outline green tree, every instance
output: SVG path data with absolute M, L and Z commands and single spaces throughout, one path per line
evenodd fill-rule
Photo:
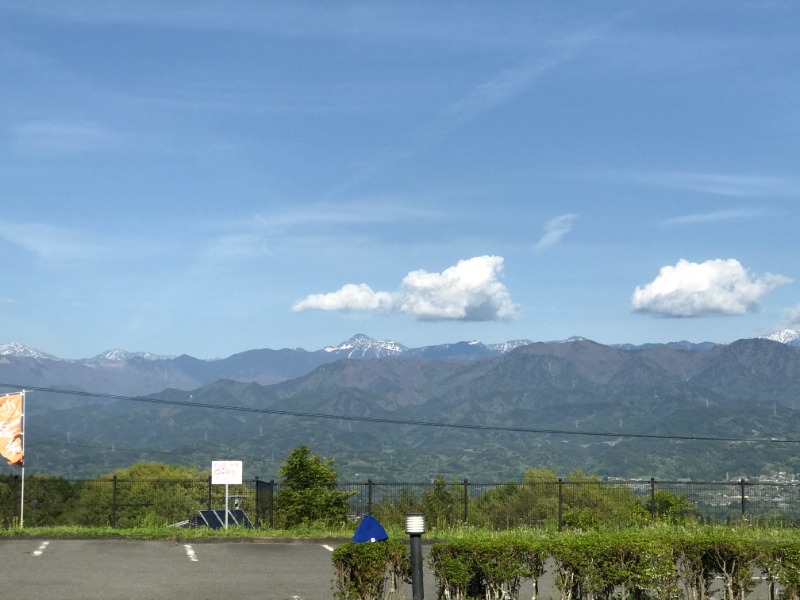
M 75 486 L 64 478 L 45 474 L 36 474 L 26 479 L 25 500 L 25 526 L 50 526 L 69 523 L 66 517 L 76 495 Z
M 696 508 L 691 501 L 689 493 L 676 494 L 668 490 L 663 489 L 659 489 L 654 492 L 652 499 L 649 497 L 642 500 L 644 506 L 646 510 L 652 510 L 656 518 L 663 521 L 671 523 L 687 522 L 697 520 L 697 513 Z
M 570 475 L 566 481 L 560 482 L 555 472 L 548 469 L 529 469 L 525 473 L 523 482 L 518 484 L 511 482 L 487 492 L 475 501 L 475 520 L 487 526 L 498 529 L 519 526 L 557 526 L 560 504 L 563 526 L 570 528 L 586 530 L 607 526 L 624 526 L 645 522 L 647 515 L 642 504 L 627 486 L 613 486 L 596 476 L 577 471 Z
M 475 502 L 475 517 L 481 524 L 496 529 L 502 529 L 523 526 L 555 526 L 557 522 L 558 506 L 558 476 L 554 471 L 547 469 L 527 469 L 524 474 L 524 479 L 522 483 L 509 482 L 481 495 Z
M 18 476 L 6 475 L 0 475 L 0 525 L 5 526 L 11 526 L 18 523 L 19 517 L 19 510 L 20 480 Z
M 405 514 L 419 511 L 412 494 L 408 487 L 402 487 L 396 498 L 389 497 L 385 498 L 373 506 L 373 516 L 384 525 L 392 525 L 403 526 L 405 522 Z
M 111 525 L 113 520 L 117 527 L 127 527 L 170 524 L 187 518 L 207 506 L 207 489 L 208 473 L 194 466 L 184 466 L 150 462 L 140 463 L 103 475 L 95 480 L 80 482 L 76 490 L 78 500 L 71 519 L 80 525 L 95 526 Z M 114 496 L 114 480 L 116 476 L 116 496 Z
M 645 522 L 646 513 L 641 503 L 627 486 L 617 486 L 604 482 L 599 476 L 587 474 L 581 471 L 576 471 L 569 476 L 568 483 L 564 483 L 562 496 L 564 526 L 579 529 L 594 529 L 604 526 L 628 526 Z
M 343 524 L 347 518 L 348 504 L 347 500 L 353 493 L 336 490 L 338 475 L 334 465 L 334 460 L 313 454 L 308 446 L 302 445 L 291 451 L 282 464 L 280 471 L 281 478 L 279 490 L 275 498 L 278 517 L 286 528 L 312 522 L 322 522 L 330 525 Z
M 443 475 L 440 474 L 435 477 L 432 487 L 424 492 L 420 500 L 420 509 L 426 516 L 426 521 L 430 527 L 444 527 L 457 521 L 456 495 L 448 488 L 452 487 L 448 484 Z

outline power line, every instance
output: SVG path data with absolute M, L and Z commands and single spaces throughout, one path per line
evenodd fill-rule
M 794 439 L 718 437 L 711 436 L 669 435 L 636 433 L 606 432 L 530 428 L 520 427 L 449 423 L 430 421 L 337 415 L 332 414 L 215 404 L 207 404 L 190 401 L 170 400 L 154 397 L 116 395 L 52 388 L 0 383 L 0 387 L 6 387 L 34 391 L 86 397 L 109 399 L 192 408 L 285 416 L 305 418 L 388 424 L 392 425 L 429 427 L 481 431 L 492 431 L 514 433 L 541 434 L 575 436 L 587 436 L 632 439 L 647 439 L 689 441 L 781 443 L 798 444 L 800 440 Z
M 189 452 L 177 452 L 164 450 L 148 449 L 138 449 L 119 446 L 114 443 L 110 445 L 106 444 L 95 444 L 84 442 L 79 442 L 69 441 L 65 442 L 53 440 L 37 440 L 33 441 L 35 446 L 58 446 L 59 448 L 70 447 L 101 449 L 111 452 L 115 452 L 133 454 L 160 454 L 184 457 L 191 453 Z

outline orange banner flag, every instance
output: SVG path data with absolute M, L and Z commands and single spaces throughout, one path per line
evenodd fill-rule
M 21 440 L 22 433 L 23 399 L 23 393 L 0 395 L 0 454 L 8 460 L 8 464 L 23 464 L 23 452 Z

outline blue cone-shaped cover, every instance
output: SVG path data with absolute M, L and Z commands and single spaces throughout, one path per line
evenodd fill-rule
M 368 515 L 363 518 L 356 531 L 351 542 L 360 543 L 381 541 L 388 539 L 388 535 L 380 523 L 371 516 Z

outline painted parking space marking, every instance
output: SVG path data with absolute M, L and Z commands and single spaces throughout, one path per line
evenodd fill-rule
M 186 551 L 187 556 L 191 562 L 198 562 L 199 560 L 195 552 L 190 544 L 185 544 L 184 547 Z
M 334 550 L 334 548 L 328 545 L 323 544 L 322 547 L 331 552 L 335 551 Z
M 41 543 L 42 544 L 31 554 L 35 557 L 37 557 L 41 556 L 49 544 L 51 542 L 47 541 Z

